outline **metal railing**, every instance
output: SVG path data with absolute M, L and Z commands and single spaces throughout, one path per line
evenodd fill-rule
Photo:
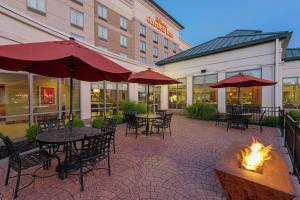
M 284 144 L 287 149 L 291 159 L 293 167 L 293 174 L 297 176 L 300 183 L 300 126 L 299 122 L 295 121 L 287 114 L 285 117 L 284 130 L 285 128 L 284 140 Z

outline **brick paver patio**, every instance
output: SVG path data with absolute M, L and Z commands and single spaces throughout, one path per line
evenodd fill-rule
M 50 178 L 36 179 L 35 183 L 27 188 L 20 191 L 18 199 L 28 199 L 33 200 L 38 199 L 57 200 L 61 199 L 65 200 L 70 199 L 156 199 L 169 200 L 184 199 L 217 200 L 224 199 L 223 192 L 213 170 L 216 162 L 222 153 L 233 141 L 246 142 L 250 142 L 252 137 L 254 136 L 266 144 L 272 144 L 276 148 L 279 144 L 278 132 L 277 129 L 265 127 L 262 134 L 258 132 L 260 127 L 252 126 L 246 131 L 241 134 L 240 130 L 231 129 L 227 132 L 225 125 L 215 126 L 213 122 L 188 119 L 182 116 L 174 116 L 172 124 L 172 136 L 166 135 L 164 140 L 159 135 L 144 136 L 140 136 L 136 140 L 134 133 L 125 137 L 125 125 L 118 125 L 116 141 L 117 145 L 116 150 L 116 154 L 112 154 L 112 175 L 109 177 L 107 171 L 98 170 L 91 172 L 84 177 L 85 191 L 80 193 L 79 176 L 71 176 L 64 180 L 60 180 L 55 176 Z M 0 161 L 0 178 L 1 182 L 0 191 L 0 199 L 11 199 L 16 180 L 11 179 L 8 186 L 4 186 L 4 176 L 7 164 L 7 160 Z M 28 183 L 29 178 L 23 177 L 21 180 L 22 185 Z M 46 174 L 54 171 L 53 167 L 49 172 L 41 170 L 39 174 Z M 103 165 L 107 165 L 104 161 Z

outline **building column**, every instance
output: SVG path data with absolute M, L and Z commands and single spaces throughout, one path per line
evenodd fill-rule
M 218 88 L 217 91 L 218 97 L 217 95 L 218 101 L 217 101 L 218 103 L 218 111 L 222 113 L 225 113 L 226 111 L 226 89 L 224 88 Z M 220 71 L 222 72 L 218 72 L 218 82 L 226 78 L 226 74 L 225 71 Z
M 193 76 L 187 76 L 187 105 L 192 105 L 193 103 Z
M 131 101 L 138 102 L 138 84 L 136 83 L 129 83 L 129 100 Z
M 262 99 L 261 106 L 264 107 L 270 107 L 274 106 L 274 101 L 275 97 L 274 88 L 276 86 L 264 86 L 266 87 L 262 87 Z M 274 66 L 269 66 L 267 67 L 263 67 L 262 70 L 262 78 L 268 80 L 274 80 Z
M 90 82 L 80 81 L 80 115 L 81 119 L 85 120 L 85 121 L 89 122 L 91 118 L 91 84 Z
M 277 83 L 275 86 L 275 88 L 274 93 L 275 93 L 274 97 L 275 107 L 281 107 L 282 109 L 282 100 L 283 96 L 282 83 L 282 65 L 281 60 L 282 52 L 281 43 L 278 38 L 277 40 L 276 38 L 275 47 L 275 70 L 274 68 L 275 79 L 274 79 Z
M 168 109 L 168 85 L 162 85 L 161 88 L 161 109 Z

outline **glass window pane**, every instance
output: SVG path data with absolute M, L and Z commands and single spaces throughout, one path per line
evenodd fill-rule
M 1 72 L 0 75 L 0 131 L 5 135 L 7 135 L 12 138 L 19 138 L 25 136 L 25 131 L 28 127 L 29 123 L 29 94 L 28 75 L 19 73 L 5 73 Z
M 209 87 L 210 84 L 218 82 L 217 81 L 217 74 L 213 74 L 215 75 L 205 75 L 201 76 L 193 77 L 193 103 L 203 103 L 216 104 L 217 102 L 217 89 L 216 89 Z
M 146 86 L 144 85 L 140 85 L 139 83 L 138 90 L 138 102 L 141 103 L 146 103 Z
M 299 90 L 297 86 L 297 78 L 284 78 L 283 81 L 283 106 L 286 108 L 297 108 L 297 107 L 299 100 L 297 103 L 297 97 L 299 93 Z
M 91 105 L 92 117 L 99 116 L 104 116 L 104 83 L 103 81 L 101 82 L 95 82 L 91 83 Z
M 106 114 L 108 116 L 115 115 L 117 114 L 117 110 L 116 108 L 118 103 L 117 94 L 117 83 L 110 82 L 106 81 Z
M 34 75 L 33 76 L 33 106 L 34 118 L 34 122 L 37 123 L 39 119 L 43 118 L 47 118 L 51 117 L 58 118 L 58 82 L 56 78 L 51 78 L 42 76 Z
M 61 79 L 61 91 L 62 113 L 63 111 L 62 117 L 68 118 L 69 114 L 70 102 L 70 79 L 68 78 L 64 79 Z M 80 81 L 73 79 L 73 114 L 77 116 L 80 116 Z
M 118 83 L 119 96 L 119 100 L 120 104 L 121 102 L 129 99 L 128 86 L 128 84 L 126 83 Z

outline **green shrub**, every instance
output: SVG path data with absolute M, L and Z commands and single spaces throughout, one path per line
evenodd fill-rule
M 202 104 L 198 103 L 200 104 L 195 104 L 187 106 L 184 111 L 185 115 L 189 117 L 194 118 L 206 120 L 211 120 L 215 119 L 217 112 L 216 113 L 216 108 L 214 105 L 208 104 Z
M 140 114 L 142 114 L 146 113 L 147 109 L 147 108 L 146 104 L 142 103 L 137 103 L 133 101 L 125 101 L 121 102 L 121 104 L 120 109 L 125 113 L 131 110 L 135 110 L 136 111 Z
M 300 121 L 300 111 L 296 110 L 292 110 L 288 112 L 288 113 L 294 121 Z
M 123 123 L 124 119 L 124 116 L 122 115 L 116 115 L 112 117 L 116 120 L 117 125 L 118 124 L 119 124 Z
M 38 125 L 34 125 L 30 127 L 31 128 L 26 129 L 26 135 L 25 135 L 28 140 L 31 141 L 35 141 L 37 135 L 39 131 L 39 129 Z
M 269 116 L 263 119 L 263 125 L 265 126 L 274 127 L 278 127 L 280 125 L 280 121 L 278 116 Z
M 104 122 L 104 118 L 102 117 L 96 117 L 92 122 L 92 127 L 95 128 L 101 128 Z
M 77 117 L 74 117 L 73 119 L 73 123 L 72 127 L 84 127 L 84 123 L 83 120 Z M 67 122 L 66 127 L 69 127 L 69 122 Z

